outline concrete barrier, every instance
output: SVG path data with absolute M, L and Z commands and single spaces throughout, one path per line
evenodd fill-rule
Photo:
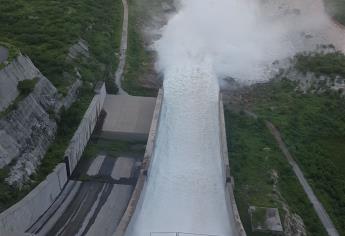
M 25 197 L 20 201 L 5 211 L 0 214 L 0 235 L 17 234 L 23 234 L 31 225 L 35 223 L 44 212 L 48 210 L 51 205 L 57 198 L 61 192 L 67 181 L 66 165 L 62 163 L 57 165 L 53 172 L 47 176 L 45 180 L 36 187 Z
M 67 170 L 68 175 L 72 174 L 80 159 L 84 150 L 95 127 L 97 120 L 102 109 L 106 94 L 105 84 L 104 83 L 98 91 L 98 94 L 95 95 L 88 108 L 77 130 L 71 140 L 70 144 L 66 150 L 65 155 L 65 159 Z
M 45 180 L 36 187 L 26 196 L 20 201 L 5 211 L 0 214 L 0 235 L 29 235 L 24 232 L 29 229 L 49 208 L 59 196 L 68 181 L 68 173 L 72 173 L 77 164 L 92 133 L 103 105 L 106 94 L 105 85 L 103 84 L 93 99 L 80 124 L 71 141 L 69 146 L 66 150 L 65 155 L 67 162 L 58 164 L 51 174 L 48 175 Z
M 224 181 L 226 190 L 226 197 L 228 205 L 229 212 L 232 212 L 234 216 L 235 223 L 236 229 L 238 233 L 239 236 L 246 236 L 246 233 L 242 224 L 236 203 L 233 191 L 234 184 L 232 180 L 230 172 L 230 168 L 228 156 L 228 149 L 227 144 L 226 131 L 224 115 L 224 111 L 222 97 L 220 93 L 219 100 L 219 118 L 220 138 L 221 152 L 224 165 L 223 170 Z
M 141 167 L 140 173 L 135 187 L 127 208 L 115 232 L 114 236 L 124 236 L 125 233 L 128 226 L 137 206 L 140 196 L 146 181 L 148 169 L 151 162 L 151 157 L 152 157 L 156 139 L 156 137 L 159 121 L 163 99 L 163 91 L 164 90 L 160 89 L 156 101 L 155 109 L 154 111 L 150 129 L 149 136 L 147 143 L 145 152 Z

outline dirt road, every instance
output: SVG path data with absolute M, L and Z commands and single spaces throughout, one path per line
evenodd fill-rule
M 127 92 L 122 89 L 122 87 L 121 83 L 123 79 L 124 70 L 126 62 L 127 41 L 128 39 L 128 5 L 127 0 L 122 0 L 124 12 L 123 13 L 123 19 L 122 32 L 120 50 L 120 54 L 119 63 L 117 69 L 115 73 L 115 82 L 118 88 L 119 89 L 118 94 L 123 95 L 127 95 Z
M 327 232 L 331 236 L 340 236 L 336 229 L 332 221 L 321 203 L 317 198 L 311 187 L 305 178 L 301 170 L 296 162 L 293 158 L 281 137 L 280 133 L 272 123 L 266 121 L 266 125 L 269 130 L 276 140 L 281 150 L 291 166 L 292 166 L 294 172 L 303 188 L 314 208 L 320 220 Z

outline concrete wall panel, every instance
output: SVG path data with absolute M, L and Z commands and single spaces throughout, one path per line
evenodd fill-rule
M 5 211 L 0 214 L 0 235 L 7 235 L 8 232 L 13 233 L 22 233 L 26 231 L 32 224 L 36 222 L 41 215 L 46 211 L 57 198 L 65 184 L 67 180 L 67 177 L 65 164 L 59 164 L 51 174 L 47 176 L 46 180 L 42 182 L 35 188 L 24 198 L 20 201 Z
M 137 207 L 140 207 L 140 203 L 139 201 L 146 182 L 147 177 L 147 173 L 149 170 L 150 164 L 152 161 L 151 159 L 153 154 L 156 140 L 156 135 L 158 127 L 161 111 L 164 94 L 164 90 L 160 89 L 157 97 L 153 117 L 150 128 L 149 137 L 147 143 L 143 161 L 142 162 L 140 173 L 127 208 L 122 217 L 114 234 L 114 236 L 124 236 L 130 221 Z
M 69 146 L 66 150 L 65 155 L 67 158 L 69 166 L 69 173 L 72 174 L 80 159 L 85 148 L 92 133 L 94 129 L 99 115 L 102 109 L 106 94 L 105 85 L 103 84 L 98 94 L 95 95 L 88 108 L 80 124 L 71 141 Z
M 62 190 L 63 186 L 64 187 L 68 180 L 67 176 L 67 172 L 65 163 L 59 163 L 61 164 L 57 165 L 55 169 L 54 170 L 54 171 L 57 175 L 59 181 L 60 189 Z
M 54 169 L 52 173 L 48 175 L 46 179 L 30 192 L 26 197 L 5 211 L 0 214 L 0 235 L 17 234 L 23 233 L 38 220 L 41 215 L 47 210 L 58 197 L 68 180 L 66 165 L 65 163 L 61 163 Z M 105 85 L 103 85 L 96 96 L 93 99 L 80 124 L 67 149 L 65 154 L 68 158 L 70 166 L 70 174 L 74 170 L 92 133 L 103 105 L 106 94 Z
M 234 195 L 233 190 L 233 184 L 230 180 L 232 179 L 230 175 L 230 166 L 228 156 L 228 152 L 226 132 L 223 103 L 221 94 L 220 93 L 219 104 L 219 117 L 220 137 L 220 141 L 222 154 L 223 164 L 223 177 L 225 185 L 226 191 L 226 197 L 228 205 L 229 212 L 232 212 L 234 216 L 235 224 L 238 234 L 238 236 L 246 236 L 246 233 L 243 227 L 239 214 Z

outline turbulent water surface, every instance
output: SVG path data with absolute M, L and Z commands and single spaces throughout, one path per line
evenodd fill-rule
M 177 67 L 166 73 L 164 99 L 159 127 L 158 140 L 149 174 L 147 185 L 136 214 L 130 227 L 129 235 L 150 235 L 150 232 L 177 232 L 200 233 L 215 235 L 232 235 L 232 216 L 227 210 L 225 198 L 224 179 L 222 175 L 222 165 L 220 153 L 218 114 L 218 95 L 219 91 L 217 79 L 205 61 L 198 65 L 186 64 L 181 67 Z

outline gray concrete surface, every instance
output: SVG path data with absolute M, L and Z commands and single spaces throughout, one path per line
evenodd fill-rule
M 92 236 L 97 235 L 107 236 L 108 235 L 113 235 L 116 230 L 118 224 L 126 208 L 132 192 L 133 187 L 126 185 L 114 185 L 114 186 L 107 200 L 104 204 L 94 222 L 92 226 L 86 235 Z
M 234 218 L 235 226 L 239 236 L 246 236 L 246 232 L 245 231 L 241 220 L 240 217 L 235 199 L 233 188 L 234 188 L 234 184 L 231 180 L 230 168 L 230 165 L 228 157 L 228 150 L 227 143 L 226 130 L 224 114 L 224 107 L 222 99 L 222 95 L 220 93 L 219 104 L 219 116 L 220 138 L 220 142 L 222 154 L 223 164 L 224 165 L 223 172 L 224 181 L 226 189 L 226 197 L 228 205 L 228 209 L 232 214 Z M 229 224 L 231 223 L 230 221 Z
M 121 95 L 127 95 L 127 92 L 122 89 L 122 87 L 121 83 L 123 79 L 123 75 L 126 62 L 127 41 L 128 39 L 128 5 L 127 0 L 122 0 L 123 6 L 123 16 L 122 35 L 121 39 L 120 52 L 119 63 L 117 69 L 115 73 L 115 82 L 117 86 L 119 89 L 118 94 Z
M 105 155 L 98 155 L 92 163 L 88 170 L 86 174 L 89 176 L 94 176 L 98 174 L 100 169 L 103 162 L 106 157 Z
M 8 58 L 9 53 L 8 49 L 2 46 L 0 46 L 0 64 L 1 64 L 7 60 Z
M 74 198 L 69 203 L 67 208 L 63 211 L 58 219 L 48 232 L 46 235 L 64 235 L 68 236 L 73 235 L 100 235 L 104 236 L 111 235 L 115 232 L 117 224 L 119 221 L 126 207 L 132 191 L 132 186 L 126 185 L 116 185 L 104 183 L 92 182 L 83 182 L 80 187 Z
M 332 221 L 325 209 L 321 203 L 317 198 L 311 187 L 305 178 L 301 170 L 296 162 L 293 158 L 281 137 L 280 133 L 272 123 L 266 121 L 266 125 L 276 140 L 281 150 L 291 166 L 292 166 L 294 172 L 303 188 L 314 208 L 320 220 L 327 232 L 331 236 L 340 236 Z
M 104 104 L 103 108 L 107 114 L 103 124 L 101 135 L 102 137 L 129 140 L 141 140 L 146 141 L 148 137 L 151 123 L 155 106 L 156 98 L 146 97 L 141 97 L 122 95 L 107 95 Z
M 91 161 L 87 161 L 85 166 L 79 165 L 77 169 L 81 176 L 88 175 L 87 181 L 70 180 L 56 201 L 51 206 L 26 232 L 40 236 L 51 235 L 88 235 L 92 236 L 96 235 L 109 236 L 113 235 L 121 219 L 133 191 L 133 182 L 129 181 L 124 181 L 124 179 L 130 180 L 133 176 L 132 175 L 135 171 L 135 158 L 126 157 L 114 158 L 103 155 L 99 155 Z M 112 179 L 113 176 L 116 180 Z
M 135 163 L 135 159 L 131 158 L 123 157 L 118 157 L 115 163 L 115 165 L 112 171 L 111 176 L 114 180 L 118 180 L 122 178 L 129 178 L 131 177 L 133 168 Z
M 57 199 L 43 215 L 25 232 L 31 233 L 37 235 L 43 235 L 41 236 L 47 235 L 47 234 L 50 228 L 51 229 L 62 214 L 67 208 L 71 202 L 78 192 L 82 183 L 83 182 L 77 181 L 68 181 L 68 182 Z
M 98 155 L 93 161 L 87 169 L 87 174 L 91 170 L 93 178 L 83 182 L 70 180 L 59 197 L 38 221 L 26 231 L 40 236 L 49 235 L 91 235 L 89 236 L 97 235 L 112 236 L 127 206 L 134 187 L 130 184 L 115 184 L 110 177 L 114 176 L 118 179 L 128 178 L 132 177 L 135 159 L 122 157 L 117 160 L 114 158 Z
M 58 197 L 67 180 L 63 175 L 67 176 L 65 164 L 59 164 L 50 175 L 47 176 L 46 180 L 45 180 L 35 188 L 25 197 L 20 201 L 5 211 L 0 214 L 0 235 L 6 235 L 6 233 L 22 233 L 26 231 L 30 226 L 36 222 L 39 218 L 51 205 Z
M 104 101 L 106 96 L 105 86 L 104 83 L 100 90 L 99 94 L 96 94 L 90 104 L 77 130 L 72 138 L 68 147 L 65 152 L 64 156 L 68 161 L 68 166 L 69 174 L 73 174 L 72 173 L 77 165 L 88 142 L 94 129 L 99 115 L 102 109 Z
M 164 90 L 160 89 L 156 100 L 154 112 L 153 113 L 153 117 L 151 122 L 149 136 L 147 142 L 146 148 L 140 171 L 140 173 L 131 197 L 128 204 L 127 208 L 122 217 L 115 232 L 114 236 L 123 236 L 125 233 L 131 219 L 137 206 L 140 196 L 142 190 L 146 181 L 147 173 L 153 152 L 156 138 L 157 128 L 158 130 L 159 119 L 161 112 L 163 97 L 163 91 Z

